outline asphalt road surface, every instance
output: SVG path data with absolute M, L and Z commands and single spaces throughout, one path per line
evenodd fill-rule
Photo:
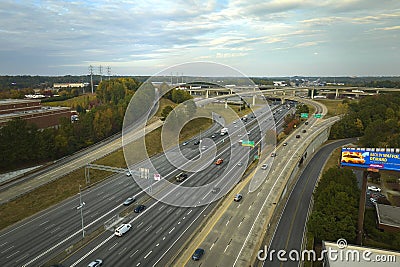
M 120 213 L 125 208 L 121 204 L 127 197 L 135 195 L 138 203 L 147 205 L 148 209 L 139 215 L 135 214 L 124 220 L 131 220 L 135 221 L 133 229 L 125 236 L 116 240 L 112 232 L 106 232 L 102 234 L 87 246 L 66 260 L 66 265 L 73 264 L 92 249 L 106 240 L 105 245 L 94 251 L 76 266 L 83 266 L 94 257 L 108 255 L 107 260 L 123 267 L 127 262 L 138 261 L 142 258 L 150 264 L 155 263 L 164 255 L 161 251 L 169 251 L 170 246 L 176 245 L 183 240 L 178 238 L 188 233 L 192 228 L 197 226 L 195 223 L 199 217 L 206 215 L 211 207 L 183 208 L 171 207 L 147 197 L 132 181 L 130 177 L 119 174 L 108 180 L 82 193 L 82 199 L 85 203 L 83 214 L 86 235 L 89 235 L 111 218 Z M 46 262 L 59 253 L 67 250 L 78 241 L 82 239 L 80 210 L 76 209 L 79 204 L 79 196 L 77 195 L 47 210 L 4 230 L 0 234 L 0 266 L 38 266 Z M 179 172 L 161 155 L 151 160 L 160 170 L 160 174 L 164 177 L 173 177 Z M 206 183 L 214 178 L 220 170 L 211 165 L 209 169 L 200 174 L 196 174 L 196 179 L 188 179 L 187 184 L 191 186 Z M 189 158 L 196 157 L 199 153 L 198 147 L 191 144 L 185 147 L 181 146 L 182 153 Z M 224 157 L 229 158 L 229 149 L 225 149 L 227 151 L 221 152 Z M 107 254 L 96 254 L 105 248 L 109 249 Z M 160 246 L 160 251 L 154 254 L 151 248 L 154 244 L 155 250 Z M 225 145 L 220 145 L 220 149 L 224 150 Z M 128 258 L 120 255 L 130 254 Z M 284 114 L 279 116 L 281 122 Z M 133 238 L 138 242 L 132 242 Z M 160 244 L 161 240 L 166 242 Z M 118 242 L 115 246 L 113 242 Z
M 215 220 L 214 225 L 199 235 L 204 237 L 199 237 L 190 248 L 193 252 L 197 246 L 206 250 L 205 254 L 199 262 L 191 261 L 189 256 L 185 254 L 177 261 L 178 265 L 193 266 L 240 266 L 248 264 L 240 260 L 243 258 L 250 259 L 252 255 L 246 254 L 247 242 L 252 246 L 258 240 L 253 240 L 256 236 L 249 236 L 253 229 L 260 212 L 264 210 L 267 212 L 275 206 L 274 200 L 279 192 L 278 188 L 285 186 L 286 174 L 291 167 L 292 162 L 297 165 L 297 157 L 293 158 L 301 147 L 307 143 L 304 137 L 299 139 L 292 135 L 291 137 L 285 140 L 289 144 L 286 146 L 280 145 L 276 150 L 276 156 L 272 165 L 272 157 L 267 156 L 262 163 L 267 162 L 268 168 L 259 174 L 267 177 L 257 190 L 250 193 L 249 186 L 251 182 L 237 188 L 235 193 L 240 193 L 244 198 L 239 202 L 234 202 L 233 197 L 227 201 L 219 211 L 219 215 Z M 310 132 L 315 132 L 321 126 L 318 124 L 314 125 L 315 120 L 310 120 L 309 125 L 302 128 Z M 262 227 L 262 225 L 257 224 L 256 227 Z M 270 172 L 266 171 L 271 168 Z
M 314 155 L 305 168 L 292 191 L 284 209 L 275 232 L 272 240 L 269 246 L 266 243 L 269 252 L 274 251 L 284 250 L 288 253 L 292 250 L 299 251 L 301 256 L 301 249 L 307 217 L 308 210 L 315 185 L 321 171 L 326 161 L 330 156 L 333 151 L 337 148 L 354 141 L 353 139 L 346 139 L 337 141 L 336 141 L 324 146 Z M 267 256 L 267 260 L 263 262 L 262 266 L 276 266 L 295 267 L 299 266 L 299 261 L 291 261 L 286 254 L 284 257 L 288 258 L 287 262 L 277 260 L 276 253 L 272 255 L 272 262 L 270 259 L 269 255 L 262 254 L 263 257 Z

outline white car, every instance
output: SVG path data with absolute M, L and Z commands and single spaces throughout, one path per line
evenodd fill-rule
M 117 236 L 121 236 L 130 230 L 132 226 L 128 223 L 129 224 L 123 224 L 118 227 L 115 231 L 115 235 Z
M 263 164 L 261 168 L 262 170 L 266 170 L 268 168 L 268 164 Z
M 97 260 L 90 262 L 92 263 L 89 263 L 88 267 L 97 267 L 102 265 L 103 261 L 100 259 L 95 259 Z
M 381 189 L 375 186 L 368 186 L 368 190 L 376 192 L 381 192 Z

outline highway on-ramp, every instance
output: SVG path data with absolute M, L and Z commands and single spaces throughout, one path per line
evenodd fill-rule
M 314 189 L 319 176 L 327 160 L 335 149 L 351 142 L 355 139 L 346 139 L 330 143 L 322 147 L 313 157 L 309 162 L 302 173 L 292 191 L 288 199 L 270 244 L 263 244 L 262 249 L 268 248 L 268 253 L 264 251 L 260 255 L 266 259 L 261 266 L 276 266 L 295 267 L 299 266 L 299 261 L 291 261 L 288 256 L 289 252 L 293 250 L 297 252 L 301 255 L 302 244 L 304 235 L 305 227 L 308 217 L 308 210 Z M 286 262 L 277 260 L 277 251 L 284 250 L 287 254 L 281 257 L 289 259 Z M 275 253 L 268 254 L 274 250 Z M 259 260 L 257 265 L 261 265 Z

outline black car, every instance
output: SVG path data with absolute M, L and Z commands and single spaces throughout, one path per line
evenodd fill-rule
M 176 176 L 176 180 L 177 182 L 181 182 L 185 180 L 188 176 L 188 174 L 186 173 L 181 173 Z
M 296 135 L 296 138 L 300 138 L 300 135 Z
M 204 249 L 199 248 L 197 249 L 196 249 L 192 256 L 192 259 L 195 261 L 200 260 L 204 253 Z
M 197 139 L 194 143 L 194 145 L 199 145 L 200 143 L 199 139 L 198 141 Z
M 139 213 L 143 211 L 143 209 L 144 211 L 146 207 L 143 205 L 138 205 L 134 210 L 135 213 Z
M 306 133 L 306 130 L 304 129 L 303 128 L 302 133 Z
M 308 125 L 308 121 L 307 122 L 306 120 L 305 125 Z

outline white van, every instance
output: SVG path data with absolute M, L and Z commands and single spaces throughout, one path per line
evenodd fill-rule
M 122 224 L 122 225 L 118 227 L 115 231 L 115 235 L 117 236 L 121 236 L 130 230 L 131 226 L 131 224 Z

